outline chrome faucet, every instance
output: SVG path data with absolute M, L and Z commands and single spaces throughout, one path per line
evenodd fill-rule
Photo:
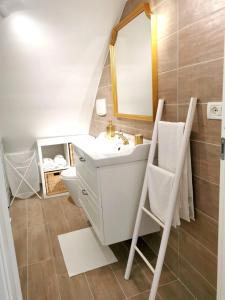
M 118 136 L 118 137 L 122 139 L 124 145 L 128 145 L 129 144 L 129 140 L 123 135 L 122 131 L 118 132 L 117 132 L 114 134 Z

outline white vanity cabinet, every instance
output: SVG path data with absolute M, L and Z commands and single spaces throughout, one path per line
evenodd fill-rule
M 103 245 L 108 245 L 132 238 L 137 211 L 142 188 L 147 159 L 123 163 L 109 165 L 105 164 L 101 166 L 96 166 L 91 158 L 79 148 L 75 147 L 75 158 L 77 171 L 77 175 L 80 180 L 80 202 L 99 239 Z M 159 227 L 156 223 L 145 216 L 142 226 L 141 234 L 146 234 L 159 231 Z

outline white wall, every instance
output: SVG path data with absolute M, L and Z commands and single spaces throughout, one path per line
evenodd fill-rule
M 98 83 L 108 48 L 108 43 L 111 30 L 121 13 L 126 0 L 115 0 L 111 1 L 101 0 L 91 0 L 87 1 L 81 0 L 25 0 L 25 10 L 15 13 L 0 21 L 0 134 L 4 139 L 6 151 L 18 151 L 32 147 L 37 137 L 68 135 L 88 131 Z

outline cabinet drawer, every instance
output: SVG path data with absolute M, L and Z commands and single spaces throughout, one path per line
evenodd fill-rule
M 81 199 L 81 204 L 86 213 L 89 220 L 99 236 L 101 238 L 101 216 L 99 208 L 97 207 L 93 198 L 85 185 L 81 183 L 81 188 L 80 195 L 81 193 L 80 201 Z
M 97 197 L 99 193 L 98 192 L 97 170 L 97 168 L 93 167 L 87 159 L 83 156 L 76 156 L 76 167 L 78 176 L 86 182 L 91 189 L 92 191 L 96 196 Z

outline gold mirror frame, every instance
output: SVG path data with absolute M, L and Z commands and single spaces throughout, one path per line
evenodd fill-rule
M 110 49 L 110 61 L 111 69 L 112 87 L 112 91 L 114 106 L 114 116 L 118 118 L 123 118 L 137 120 L 150 121 L 154 121 L 156 113 L 158 101 L 157 88 L 158 84 L 157 79 L 157 50 L 156 45 L 157 47 L 156 38 L 157 40 L 156 23 L 155 16 L 152 14 L 149 3 L 141 3 L 128 15 L 119 22 L 113 29 L 111 34 Z M 153 97 L 152 101 L 153 109 L 153 116 L 123 114 L 118 112 L 118 107 L 117 84 L 116 72 L 115 49 L 115 45 L 117 38 L 118 32 L 135 18 L 144 11 L 146 15 L 151 21 L 151 44 L 152 70 L 152 93 Z

